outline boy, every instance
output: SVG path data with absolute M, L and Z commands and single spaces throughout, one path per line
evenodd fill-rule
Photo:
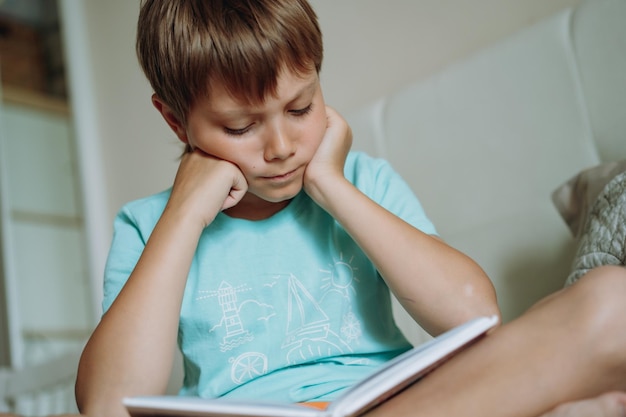
M 408 187 L 386 163 L 351 151 L 351 131 L 342 118 L 324 103 L 319 81 L 322 58 L 321 35 L 314 12 L 305 0 L 239 1 L 150 0 L 143 2 L 139 18 L 137 48 L 140 62 L 155 92 L 151 102 L 186 148 L 171 190 L 128 204 L 119 213 L 105 277 L 104 316 L 84 350 L 77 382 L 77 401 L 83 413 L 95 416 L 125 416 L 120 400 L 125 396 L 159 394 L 164 391 L 171 368 L 176 336 L 184 356 L 185 378 L 181 394 L 238 398 L 268 398 L 294 402 L 327 401 L 389 359 L 410 347 L 393 323 L 388 294 L 390 288 L 410 314 L 431 333 L 437 334 L 473 317 L 498 313 L 493 286 L 475 262 L 442 242 Z M 456 360 L 421 385 L 387 405 L 395 415 L 429 388 L 467 376 L 470 367 L 511 346 L 526 347 L 521 341 L 544 311 L 554 312 L 553 302 L 528 319 L 502 329 L 466 353 L 477 358 L 458 365 Z M 564 389 L 559 398 L 525 404 L 520 415 L 535 415 L 565 400 L 582 398 L 582 393 Z

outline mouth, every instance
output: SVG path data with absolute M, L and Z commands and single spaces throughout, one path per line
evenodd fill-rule
M 285 173 L 271 176 L 263 176 L 262 178 L 269 181 L 276 182 L 282 182 L 290 180 L 291 178 L 295 176 L 298 170 L 298 168 L 294 169 Z

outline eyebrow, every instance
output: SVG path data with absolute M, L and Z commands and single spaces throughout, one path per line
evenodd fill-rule
M 230 110 L 222 110 L 224 109 L 215 110 L 214 113 L 227 118 L 231 118 L 244 117 L 256 114 L 256 112 L 249 110 L 244 107 Z M 316 78 L 309 83 L 305 85 L 292 96 L 288 99 L 288 103 L 292 103 L 301 97 L 308 92 L 312 92 L 316 89 L 320 79 L 316 77 Z
M 315 79 L 310 82 L 310 83 L 306 85 L 301 89 L 294 95 L 291 101 L 293 101 L 300 97 L 306 92 L 315 90 L 319 82 L 319 78 L 315 76 Z

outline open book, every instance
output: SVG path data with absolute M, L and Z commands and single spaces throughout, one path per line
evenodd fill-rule
M 316 409 L 296 404 L 275 403 L 264 401 L 252 401 L 174 396 L 154 396 L 125 398 L 123 402 L 132 417 L 144 416 L 213 417 L 221 416 L 228 417 L 356 417 L 388 399 L 419 379 L 467 345 L 475 340 L 497 324 L 498 318 L 494 316 L 477 318 L 450 330 L 429 341 L 406 352 L 387 362 L 378 370 L 345 391 L 324 410 Z

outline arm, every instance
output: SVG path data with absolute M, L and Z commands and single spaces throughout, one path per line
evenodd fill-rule
M 618 407 L 626 398 L 616 393 L 598 398 L 602 393 L 626 390 L 626 330 L 623 318 L 626 313 L 626 271 L 623 267 L 604 266 L 593 269 L 578 282 L 565 289 L 546 297 L 519 317 L 497 328 L 486 337 L 456 355 L 419 382 L 370 412 L 366 416 L 423 417 L 448 417 L 452 416 L 475 417 L 536 417 L 555 410 L 543 417 L 586 416 L 603 417 L 624 415 Z M 585 403 L 578 401 L 597 397 Z M 570 402 L 561 408 L 554 407 Z
M 76 388 L 77 403 L 82 413 L 92 416 L 119 416 L 127 415 L 121 404 L 123 396 L 162 394 L 167 384 L 172 365 L 180 311 L 186 279 L 201 232 L 213 219 L 220 210 L 234 205 L 246 191 L 247 185 L 240 171 L 232 164 L 214 159 L 196 151 L 185 155 L 181 162 L 168 204 L 156 225 L 137 264 L 117 298 L 103 317 L 85 347 L 79 366 Z
M 488 278 L 479 266 L 468 257 L 447 245 L 439 239 L 421 232 L 371 200 L 347 180 L 343 174 L 343 166 L 351 143 L 351 134 L 345 121 L 332 109 L 328 109 L 328 127 L 326 135 L 305 174 L 305 189 L 314 200 L 338 221 L 360 246 L 376 266 L 392 291 L 414 319 L 428 331 L 435 334 L 478 315 L 498 313 L 494 289 Z

